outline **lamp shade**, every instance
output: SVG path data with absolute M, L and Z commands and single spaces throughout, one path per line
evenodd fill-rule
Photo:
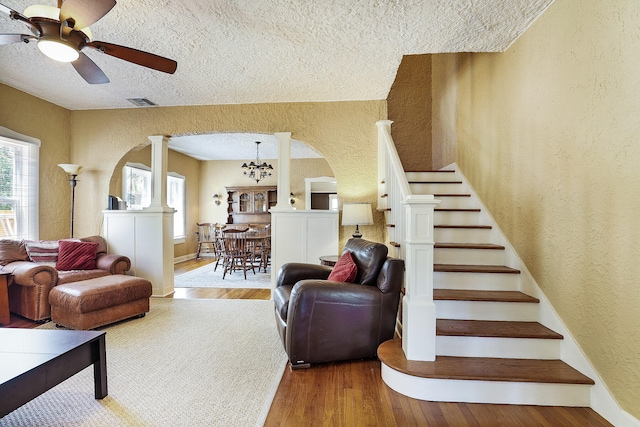
M 342 222 L 342 226 L 351 225 L 369 225 L 373 224 L 372 208 L 370 203 L 346 203 L 343 205 Z
M 77 175 L 81 174 L 84 169 L 82 166 L 74 164 L 58 164 L 58 166 L 62 168 L 67 174 L 72 175 Z

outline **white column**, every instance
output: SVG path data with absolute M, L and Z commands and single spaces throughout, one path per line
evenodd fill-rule
M 173 221 L 174 209 L 167 205 L 167 182 L 168 146 L 169 138 L 161 135 L 148 136 L 152 146 L 151 168 L 152 172 L 152 197 L 150 206 L 140 211 L 111 211 L 119 214 L 105 214 L 105 229 L 107 233 L 108 244 L 119 247 L 119 252 L 130 257 L 132 262 L 132 274 L 148 279 L 153 285 L 153 296 L 162 297 L 171 294 L 174 290 L 174 264 Z
M 277 182 L 278 190 L 277 205 L 271 210 L 293 210 L 293 206 L 289 203 L 290 197 L 290 152 L 291 132 L 278 132 L 274 134 L 278 140 L 278 159 Z
M 157 135 L 148 137 L 152 144 L 152 157 L 151 161 L 152 177 L 152 195 L 150 207 L 155 208 L 160 207 L 167 208 L 167 184 L 166 182 L 168 158 L 168 148 L 169 138 L 161 135 Z
M 404 221 L 406 229 L 406 238 L 403 244 L 406 265 L 405 280 L 406 293 L 403 299 L 402 340 L 402 346 L 407 360 L 424 361 L 434 361 L 436 356 L 436 310 L 433 298 L 433 263 L 434 241 L 433 231 L 434 211 L 435 206 L 440 202 L 431 195 L 410 195 L 403 203 Z

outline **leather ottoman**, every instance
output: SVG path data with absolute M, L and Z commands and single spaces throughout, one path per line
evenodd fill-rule
M 136 277 L 124 275 L 109 275 L 92 279 L 64 284 L 56 286 L 50 291 L 49 300 L 51 307 L 51 320 L 57 324 L 72 329 L 88 330 L 137 316 L 142 318 L 149 309 L 149 299 L 152 293 L 152 285 L 148 280 Z

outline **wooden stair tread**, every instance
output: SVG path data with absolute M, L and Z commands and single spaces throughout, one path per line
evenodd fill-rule
M 476 249 L 499 250 L 503 250 L 506 248 L 502 245 L 479 243 L 435 243 L 434 248 L 449 249 Z
M 506 266 L 490 265 L 470 265 L 448 264 L 434 264 L 434 272 L 453 272 L 476 273 L 495 273 L 518 274 L 520 273 L 520 271 Z
M 496 302 L 536 303 L 539 303 L 539 299 L 518 291 L 495 291 L 475 290 L 453 289 L 433 289 L 433 300 L 465 301 Z
M 436 335 L 443 336 L 487 337 L 504 338 L 521 338 L 544 339 L 563 339 L 563 336 L 537 322 L 507 321 L 473 320 L 436 319 Z
M 435 362 L 408 361 L 405 357 L 400 339 L 393 339 L 385 342 L 378 347 L 378 358 L 387 366 L 402 373 L 423 378 L 461 380 L 492 381 L 538 383 L 573 384 L 594 385 L 594 381 L 560 360 L 516 359 L 437 356 Z
M 492 229 L 492 226 L 488 225 L 447 225 L 441 224 L 443 225 L 434 225 L 434 228 L 442 228 L 461 229 Z
M 408 169 L 404 171 L 408 173 L 453 173 L 456 171 L 451 169 L 447 170 L 443 169 L 431 170 L 408 170 Z
M 462 181 L 430 181 L 426 180 L 428 181 L 408 181 L 409 184 L 459 184 L 457 185 L 462 184 Z

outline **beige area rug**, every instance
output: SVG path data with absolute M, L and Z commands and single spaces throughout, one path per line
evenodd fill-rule
M 154 426 L 263 426 L 286 364 L 286 356 L 276 329 L 272 301 L 240 300 L 191 300 L 151 299 L 151 311 L 143 318 L 126 321 L 103 329 L 106 334 L 108 388 L 109 395 L 103 400 L 94 400 L 93 366 L 86 369 L 1 419 L 0 426 Z M 56 329 L 49 322 L 39 328 Z
M 223 269 L 222 264 L 218 266 L 217 271 L 214 271 L 215 266 L 214 262 L 188 272 L 174 276 L 174 287 L 186 287 L 233 288 L 271 289 L 271 272 L 269 267 L 266 273 L 260 272 L 256 269 L 256 275 L 251 271 L 247 271 L 247 279 L 244 279 L 244 275 L 242 271 L 236 271 L 232 273 L 227 273 L 223 280 Z

